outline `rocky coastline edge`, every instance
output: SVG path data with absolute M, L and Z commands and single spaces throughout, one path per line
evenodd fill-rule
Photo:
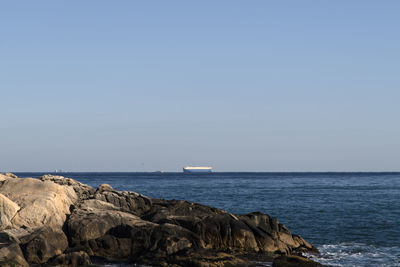
M 242 215 L 232 214 L 220 209 L 182 200 L 152 199 L 134 192 L 118 191 L 106 184 L 101 185 L 96 189 L 72 179 L 61 176 L 45 175 L 38 178 L 19 178 L 11 173 L 0 174 L 0 266 L 94 266 L 100 262 L 122 262 L 147 266 L 191 266 L 206 267 L 229 266 L 264 266 L 259 262 L 272 262 L 272 266 L 320 266 L 320 264 L 304 257 L 304 254 L 318 254 L 319 250 L 301 237 L 292 233 L 288 228 L 269 215 L 257 212 Z

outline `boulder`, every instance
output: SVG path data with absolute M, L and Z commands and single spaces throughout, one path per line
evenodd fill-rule
M 103 184 L 99 186 L 94 195 L 94 198 L 111 204 L 118 208 L 122 211 L 128 212 L 133 214 L 139 216 L 143 215 L 151 209 L 151 200 L 147 197 L 137 193 L 133 192 L 124 191 L 120 191 L 114 190 L 111 186 L 106 184 Z
M 154 227 L 152 222 L 147 222 L 132 214 L 121 211 L 119 208 L 109 203 L 96 199 L 84 200 L 80 206 L 75 209 L 70 216 L 67 225 L 71 247 L 82 247 L 92 256 L 99 256 L 112 259 L 123 259 L 130 256 L 131 248 L 131 241 L 129 231 L 133 228 L 139 228 L 143 230 Z
M 62 254 L 68 247 L 68 242 L 67 238 L 62 230 L 54 228 L 48 226 L 44 226 L 34 230 L 33 232 L 25 236 L 20 238 L 21 245 L 25 258 L 29 263 L 34 264 L 42 264 L 47 262 L 51 258 L 58 255 Z
M 68 219 L 68 230 L 70 237 L 71 244 L 77 244 L 80 242 L 98 238 L 102 236 L 118 225 L 134 225 L 142 223 L 147 223 L 135 215 L 123 212 L 119 210 L 114 206 L 104 201 L 92 199 L 84 201 L 80 207 L 75 209 Z
M 323 266 L 319 263 L 311 260 L 300 256 L 292 255 L 285 255 L 277 257 L 273 260 L 273 262 L 272 267 L 316 267 Z
M 143 220 L 137 216 L 130 213 L 123 212 L 119 207 L 116 207 L 109 203 L 96 199 L 93 199 L 85 201 L 73 211 L 68 221 L 68 231 L 70 235 L 70 243 L 71 247 L 80 248 L 84 249 L 89 255 L 106 258 L 112 260 L 118 260 L 129 259 L 135 262 L 145 261 L 146 259 L 163 258 L 183 250 L 190 248 L 199 248 L 203 247 L 199 237 L 190 231 L 177 225 L 169 224 L 163 224 L 161 225 Z
M 51 181 L 57 184 L 65 186 L 71 186 L 74 190 L 80 200 L 85 199 L 92 195 L 96 191 L 90 186 L 82 183 L 70 178 L 66 178 L 62 176 L 59 176 L 47 174 L 40 177 L 39 178 L 40 180 L 45 181 Z
M 258 244 L 260 251 L 268 252 L 272 252 L 280 254 L 288 254 L 304 252 L 318 253 L 318 250 L 298 235 L 293 235 L 287 227 L 279 222 L 276 218 L 270 216 L 259 212 L 254 212 L 248 214 L 239 216 L 239 219 L 245 222 L 247 226 L 251 229 L 254 234 Z
M 14 202 L 2 194 L 0 192 L 0 230 L 3 230 L 11 227 L 11 221 L 20 209 L 20 207 Z
M 88 266 L 92 264 L 91 260 L 89 256 L 86 252 L 82 251 L 79 251 L 75 252 L 71 252 L 67 253 L 57 256 L 49 261 L 46 265 L 47 266 L 64 266 L 73 267 L 84 266 Z
M 201 250 L 205 247 L 199 236 L 188 230 L 180 226 L 166 223 L 167 224 L 156 225 L 150 229 L 136 228 L 132 228 L 129 233 L 132 241 L 132 249 L 131 260 L 139 262 L 145 262 L 149 259 L 153 260 L 158 259 L 164 260 L 173 258 L 173 256 L 178 254 L 185 255 L 187 251 L 197 250 Z
M 285 226 L 279 223 L 277 219 L 261 213 L 257 212 L 239 216 L 228 213 L 222 210 L 198 204 L 185 201 L 169 200 L 152 200 L 152 209 L 141 218 L 159 224 L 168 223 L 178 225 L 189 230 L 198 235 L 206 248 L 225 251 L 227 250 L 242 251 L 243 254 L 257 252 L 284 254 L 289 254 L 295 251 L 309 251 L 313 250 L 318 251 L 313 246 L 300 237 L 292 234 Z
M 70 207 L 77 202 L 78 198 L 72 187 L 66 186 L 62 186 L 50 181 L 43 181 L 32 178 L 26 178 L 22 179 L 6 179 L 0 186 L 0 193 L 2 194 L 17 204 L 20 208 L 15 216 L 11 220 L 12 227 L 23 227 L 33 228 L 46 225 L 57 228 L 61 228 L 65 222 L 68 214 L 70 213 Z
M 10 234 L 5 232 L 0 232 L 0 266 L 5 266 L 13 267 L 17 266 L 28 267 L 29 265 L 24 258 L 24 257 L 19 245 L 19 241 L 17 238 Z

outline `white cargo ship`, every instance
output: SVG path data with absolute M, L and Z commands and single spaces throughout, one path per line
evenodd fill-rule
M 188 173 L 208 173 L 212 172 L 212 167 L 194 167 L 188 166 L 183 168 L 183 172 Z

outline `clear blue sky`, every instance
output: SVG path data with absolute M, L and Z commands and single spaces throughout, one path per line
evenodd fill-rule
M 57 169 L 72 171 L 180 171 L 184 165 L 212 165 L 216 171 L 400 171 L 400 32 L 399 1 L 180 1 L 97 1 L 1 1 L 0 6 L 0 171 L 45 171 Z

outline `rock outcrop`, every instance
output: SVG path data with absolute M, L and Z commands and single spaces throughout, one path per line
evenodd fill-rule
M 28 228 L 39 227 L 45 225 L 57 228 L 61 228 L 64 224 L 70 211 L 70 207 L 77 202 L 78 198 L 72 187 L 68 186 L 62 186 L 50 181 L 42 181 L 38 179 L 30 178 L 26 178 L 22 179 L 7 179 L 1 182 L 0 189 L 0 193 L 19 206 L 18 212 L 11 219 L 11 228 L 24 227 Z M 5 210 L 1 210 L 2 214 Z
M 36 228 L 30 233 L 20 238 L 19 237 L 21 247 L 26 260 L 30 263 L 39 264 L 44 264 L 50 259 L 55 256 L 60 255 L 68 248 L 68 241 L 66 236 L 61 229 L 54 228 L 47 226 Z
M 0 175 L 0 266 L 21 266 L 36 265 L 59 266 L 77 266 L 91 264 L 91 257 L 108 261 L 119 261 L 156 266 L 256 266 L 255 261 L 266 260 L 271 261 L 275 258 L 274 265 L 279 266 L 296 262 L 300 264 L 307 263 L 309 267 L 313 262 L 299 256 L 303 252 L 318 253 L 317 249 L 298 235 L 293 235 L 288 228 L 271 216 L 257 212 L 244 215 L 231 214 L 223 210 L 185 201 L 175 200 L 151 199 L 138 193 L 114 190 L 110 185 L 101 185 L 96 189 L 69 178 L 58 176 L 46 175 L 39 178 L 18 178 L 11 174 Z
M 91 187 L 87 185 L 70 178 L 66 178 L 62 176 L 50 175 L 44 175 L 38 178 L 42 181 L 50 181 L 60 185 L 72 187 L 79 199 L 85 199 L 92 195 L 93 194 L 95 190 Z

